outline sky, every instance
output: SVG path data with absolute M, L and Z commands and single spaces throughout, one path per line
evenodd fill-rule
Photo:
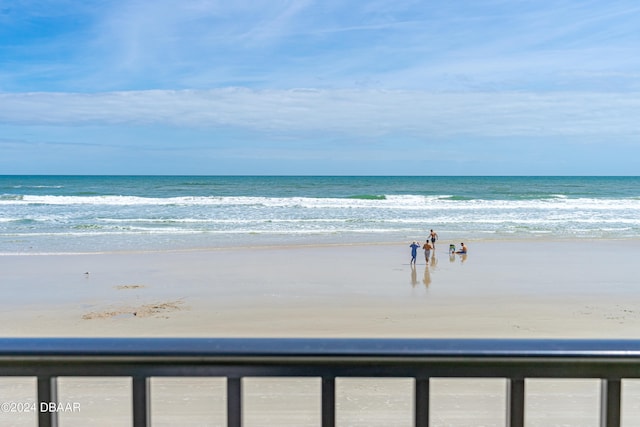
M 371 0 L 0 0 L 0 174 L 306 175 L 638 175 L 640 167 L 640 6 L 637 0 Z

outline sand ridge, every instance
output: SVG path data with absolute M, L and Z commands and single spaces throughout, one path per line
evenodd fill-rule
M 122 307 L 110 309 L 106 309 L 102 311 L 93 311 L 82 315 L 82 320 L 108 319 L 108 318 L 129 316 L 141 318 L 148 317 L 154 317 L 167 319 L 169 318 L 168 314 L 177 311 L 185 309 L 183 300 L 176 300 L 174 301 L 168 301 L 139 305 L 141 306 L 126 307 Z

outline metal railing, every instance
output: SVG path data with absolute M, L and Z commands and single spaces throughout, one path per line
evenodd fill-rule
M 507 427 L 523 427 L 525 415 L 525 378 L 593 378 L 601 380 L 601 427 L 619 427 L 621 417 L 621 379 L 640 377 L 640 340 L 516 340 L 468 339 L 234 339 L 126 338 L 122 339 L 76 338 L 0 339 L 0 376 L 37 377 L 37 403 L 56 402 L 57 382 L 58 377 L 99 377 L 124 376 L 132 378 L 132 414 L 134 427 L 150 427 L 150 379 L 154 377 L 225 377 L 227 381 L 227 426 L 234 427 L 242 426 L 242 377 L 321 377 L 321 426 L 331 427 L 336 424 L 335 380 L 344 377 L 401 377 L 414 379 L 414 422 L 417 427 L 429 426 L 430 378 L 504 378 L 507 382 Z M 56 412 L 40 410 L 37 423 L 41 427 L 57 426 Z

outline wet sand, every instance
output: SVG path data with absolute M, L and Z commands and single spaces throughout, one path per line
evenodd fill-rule
M 640 241 L 512 241 L 508 242 L 470 241 L 467 259 L 447 254 L 448 242 L 439 242 L 435 260 L 427 263 L 419 257 L 415 269 L 409 265 L 409 242 L 396 244 L 236 248 L 175 252 L 8 256 L 0 257 L 3 296 L 0 314 L 0 335 L 6 337 L 67 336 L 210 337 L 391 337 L 638 338 L 640 334 L 640 296 L 635 268 L 640 252 Z M 319 383 L 318 379 L 245 379 L 245 426 L 319 426 Z M 339 380 L 337 392 L 337 419 L 340 426 L 408 426 L 412 423 L 411 379 Z M 506 390 L 504 381 L 434 379 L 432 386 L 432 426 L 504 426 Z M 224 425 L 224 379 L 153 380 L 153 426 Z M 596 380 L 527 382 L 527 426 L 598 426 L 599 385 Z M 61 384 L 60 399 L 82 402 L 82 414 L 64 414 L 63 425 L 128 425 L 128 379 L 91 379 L 89 383 L 67 378 Z M 630 426 L 640 421 L 640 388 L 638 382 L 628 381 L 625 386 L 624 421 Z M 0 380 L 0 398 L 34 399 L 34 384 L 29 380 Z M 0 414 L 1 425 L 34 425 L 30 415 Z
M 420 256 L 414 269 L 409 264 L 409 245 L 306 246 L 273 248 L 244 248 L 181 252 L 8 256 L 0 257 L 3 278 L 0 320 L 0 336 L 151 336 L 230 337 L 571 337 L 636 338 L 640 333 L 640 296 L 635 266 L 640 254 L 640 241 L 471 242 L 468 257 L 448 256 L 446 244 L 440 244 L 428 266 Z

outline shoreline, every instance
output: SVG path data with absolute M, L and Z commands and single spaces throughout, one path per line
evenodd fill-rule
M 408 238 L 404 240 L 374 241 L 356 241 L 346 242 L 342 241 L 305 243 L 293 242 L 276 244 L 271 242 L 262 244 L 227 244 L 220 246 L 198 246 L 182 248 L 136 249 L 122 249 L 91 251 L 63 251 L 51 252 L 47 251 L 37 252 L 0 252 L 0 258 L 5 257 L 36 256 L 73 256 L 96 255 L 135 255 L 142 254 L 187 253 L 210 252 L 241 250 L 268 250 L 314 248 L 335 247 L 346 247 L 387 246 L 402 247 L 409 244 L 414 240 L 420 242 L 426 239 L 426 235 L 423 239 Z M 524 243 L 531 244 L 571 243 L 608 242 L 640 242 L 640 237 L 599 238 L 595 239 L 582 237 L 524 237 L 520 236 L 512 238 L 463 238 L 438 240 L 437 246 L 453 244 L 459 245 L 461 240 L 473 244 L 479 243 L 500 244 L 520 244 Z

